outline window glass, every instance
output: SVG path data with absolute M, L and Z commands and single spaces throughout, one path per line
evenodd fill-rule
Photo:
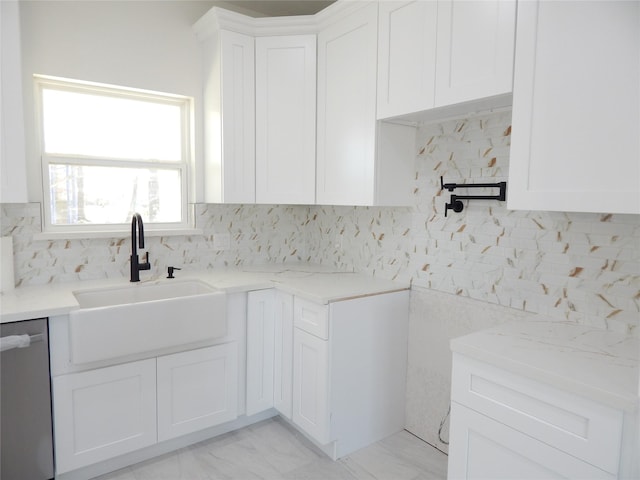
M 159 223 L 175 223 L 181 221 L 181 179 L 179 170 L 164 169 L 108 167 L 57 164 L 49 164 L 51 210 L 51 224 L 56 225 L 101 224 L 117 224 L 129 222 L 135 212 L 140 213 L 146 222 Z
M 181 106 L 100 95 L 74 92 L 44 88 L 42 92 L 43 111 L 44 147 L 46 153 L 83 155 L 104 157 L 174 161 L 181 161 Z
M 47 77 L 36 76 L 39 96 L 45 214 L 45 230 L 98 230 L 129 223 L 136 212 L 142 215 L 146 225 L 153 229 L 155 224 L 162 228 L 189 228 L 187 216 L 190 114 L 191 99 L 177 96 Z

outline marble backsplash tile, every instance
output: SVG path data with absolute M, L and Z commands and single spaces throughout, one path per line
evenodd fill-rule
M 539 313 L 561 320 L 596 325 L 607 329 L 637 332 L 640 321 L 640 219 L 637 215 L 512 211 L 499 201 L 467 201 L 462 213 L 451 212 L 444 218 L 444 205 L 450 194 L 440 191 L 440 175 L 447 182 L 494 182 L 508 179 L 511 112 L 503 112 L 425 125 L 417 131 L 416 164 L 413 205 L 401 208 L 327 206 L 195 205 L 196 222 L 203 235 L 148 238 L 148 248 L 155 272 L 169 265 L 202 268 L 270 262 L 310 261 L 390 279 L 409 281 L 415 286 L 528 312 Z M 15 273 L 19 285 L 128 275 L 129 239 L 106 239 L 35 241 L 32 234 L 40 232 L 40 204 L 1 205 L 1 234 L 14 236 Z M 232 245 L 226 250 L 215 250 L 213 236 L 217 233 L 229 233 Z
M 203 269 L 275 262 L 303 261 L 308 259 L 304 246 L 303 223 L 306 219 L 306 210 L 298 211 L 300 207 L 251 205 L 199 205 L 195 206 L 196 226 L 204 231 L 202 235 L 168 236 L 147 236 L 146 245 L 152 265 L 152 272 L 163 273 L 169 265 L 185 268 Z M 17 285 L 21 286 L 89 279 L 124 277 L 129 276 L 129 259 L 131 247 L 129 237 L 106 239 L 34 240 L 33 235 L 41 232 L 40 204 L 2 204 L 1 209 L 1 236 L 13 236 L 14 252 L 14 267 Z M 230 249 L 220 250 L 214 246 L 214 235 L 219 233 L 230 234 Z
M 414 204 L 408 208 L 336 207 L 319 206 L 310 207 L 306 243 L 312 261 L 361 271 L 385 278 L 411 281 L 412 285 L 528 312 L 542 314 L 558 320 L 595 325 L 607 329 L 637 333 L 640 322 L 640 217 L 636 215 L 517 211 L 508 210 L 504 201 L 466 201 L 462 213 L 450 212 L 444 217 L 444 205 L 450 193 L 440 190 L 440 175 L 445 182 L 490 183 L 507 180 L 511 124 L 510 111 L 422 126 L 418 132 Z M 486 189 L 486 194 L 497 194 L 495 190 Z

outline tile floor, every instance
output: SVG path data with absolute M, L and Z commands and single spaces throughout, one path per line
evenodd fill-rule
M 446 479 L 447 465 L 447 456 L 406 431 L 401 432 L 335 462 L 327 457 L 298 432 L 278 418 L 273 418 L 195 445 L 98 477 L 99 480 L 203 480 L 224 479 L 247 480 L 255 479 L 354 480 L 419 480 Z

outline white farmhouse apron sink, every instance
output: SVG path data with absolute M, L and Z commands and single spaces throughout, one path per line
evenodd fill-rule
M 76 364 L 100 361 L 214 339 L 227 335 L 226 306 L 226 294 L 200 281 L 186 280 L 182 281 L 169 281 L 151 284 L 135 284 L 122 287 L 78 291 L 74 292 L 80 308 L 69 313 L 69 326 L 71 361 Z

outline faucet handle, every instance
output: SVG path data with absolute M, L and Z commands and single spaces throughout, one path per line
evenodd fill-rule
M 170 266 L 168 268 L 168 274 L 167 278 L 175 278 L 173 274 L 174 272 L 174 270 L 181 270 L 181 268 Z
M 150 270 L 151 268 L 151 266 L 149 260 L 149 251 L 145 252 L 145 258 L 144 262 L 139 264 L 139 270 Z

